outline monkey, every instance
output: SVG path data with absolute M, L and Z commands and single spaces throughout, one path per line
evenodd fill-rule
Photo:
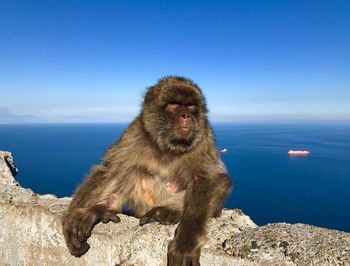
M 110 222 L 119 223 L 120 219 L 117 214 L 122 212 L 123 206 L 127 205 L 138 219 L 141 226 L 153 222 L 168 225 L 178 223 L 174 237 L 168 245 L 167 258 L 167 265 L 200 265 L 201 246 L 205 243 L 208 218 L 220 216 L 223 206 L 233 187 L 231 179 L 217 149 L 213 130 L 207 118 L 208 111 L 202 91 L 192 80 L 177 76 L 169 76 L 160 79 L 156 85 L 149 87 L 144 97 L 142 109 L 139 115 L 124 132 L 118 141 L 109 147 L 100 163 L 92 169 L 82 186 L 78 189 L 62 219 L 63 231 L 67 246 L 72 255 L 80 257 L 91 248 L 87 242 L 95 225 L 100 222 L 106 223 Z

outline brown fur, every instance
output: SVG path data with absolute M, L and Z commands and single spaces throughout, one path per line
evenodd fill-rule
M 136 216 L 140 218 L 141 225 L 151 222 L 157 221 L 163 224 L 173 224 L 179 222 L 174 239 L 170 242 L 168 250 L 168 265 L 199 265 L 200 249 L 206 238 L 206 226 L 208 218 L 220 216 L 224 202 L 232 189 L 232 183 L 220 158 L 216 147 L 213 133 L 206 116 L 207 111 L 204 98 L 198 86 L 191 81 L 180 77 L 169 77 L 161 80 L 154 86 L 148 89 L 141 114 L 127 129 L 118 142 L 111 146 L 104 157 L 101 164 L 95 167 L 85 182 L 75 195 L 62 221 L 64 234 L 68 248 L 73 255 L 78 257 L 84 254 L 89 248 L 87 241 L 95 224 L 99 222 L 120 221 L 116 214 L 122 212 L 122 208 L 126 203 L 134 211 Z

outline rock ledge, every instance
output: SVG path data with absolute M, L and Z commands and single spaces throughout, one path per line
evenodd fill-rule
M 166 253 L 167 245 L 174 235 L 175 226 L 167 226 L 155 224 L 149 224 L 142 227 L 138 225 L 138 219 L 120 214 L 121 222 L 117 224 L 98 224 L 94 229 L 92 236 L 88 241 L 91 247 L 89 251 L 79 259 L 70 255 L 66 247 L 62 233 L 60 219 L 63 212 L 70 202 L 70 198 L 58 198 L 53 195 L 39 195 L 28 189 L 22 188 L 14 178 L 17 170 L 10 152 L 0 152 L 0 265 L 166 265 Z M 229 210 L 225 209 L 221 218 L 210 220 L 208 242 L 203 249 L 201 259 L 201 265 L 350 265 L 350 234 L 343 232 L 301 224 L 292 224 L 278 223 L 257 227 L 253 221 L 240 210 Z

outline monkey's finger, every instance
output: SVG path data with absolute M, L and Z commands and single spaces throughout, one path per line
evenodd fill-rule
M 200 257 L 198 256 L 194 256 L 196 257 L 192 257 L 190 265 L 195 266 L 200 266 L 200 259 L 199 261 Z
M 80 257 L 88 251 L 90 247 L 90 246 L 86 241 L 84 242 L 80 242 L 80 246 L 81 247 L 77 248 L 71 250 L 71 254 L 76 257 Z
M 160 220 L 157 220 L 161 223 L 160 224 L 168 225 L 172 224 L 171 214 L 169 214 L 167 215 Z
M 171 216 L 169 216 L 165 219 L 164 223 L 165 225 L 169 225 L 174 224 L 174 223 Z
M 120 221 L 120 220 L 119 216 L 118 216 L 116 211 L 108 210 L 108 212 L 107 210 L 103 216 L 108 218 L 110 222 L 111 220 L 114 223 L 119 223 Z
M 87 240 L 87 238 L 85 234 L 87 232 L 82 231 L 84 230 L 79 230 L 78 233 L 78 239 L 77 237 L 78 241 L 80 241 L 81 242 Z
M 78 237 L 77 238 L 78 233 L 78 229 L 75 225 L 70 232 L 73 238 L 77 239 Z
M 76 250 L 80 250 L 81 248 L 84 244 L 84 242 L 88 243 L 87 242 L 86 240 L 82 241 L 80 241 L 76 239 L 70 239 L 69 243 L 70 249 L 71 251 Z
M 164 224 L 164 220 L 165 221 L 167 217 L 167 213 L 162 210 L 163 209 L 159 209 L 155 211 L 154 215 L 154 219 L 162 224 Z
M 188 266 L 192 265 L 191 262 L 191 258 L 187 256 L 178 255 L 172 254 L 168 254 L 167 261 L 167 265 L 170 266 Z
M 104 216 L 103 216 L 100 218 L 103 223 L 105 224 L 109 222 L 110 220 L 108 217 Z
M 88 233 L 89 229 L 87 225 L 88 221 L 86 218 L 85 219 L 81 219 L 81 220 L 78 226 L 77 227 L 77 232 L 76 234 L 77 238 L 76 238 L 79 242 L 83 242 L 87 240 L 88 237 L 85 235 Z
M 75 253 L 76 250 L 80 250 L 82 246 L 82 243 L 78 240 L 77 239 L 73 234 L 73 230 L 70 228 L 66 228 L 66 230 L 64 230 L 64 234 L 66 242 L 71 254 Z
M 107 222 L 111 221 L 115 223 L 119 223 L 121 221 L 119 217 L 120 216 L 117 216 L 116 212 L 112 211 L 106 211 L 104 215 L 101 217 L 101 221 L 104 223 L 109 223 Z
M 166 217 L 161 223 L 167 225 L 176 224 L 180 219 L 180 215 L 178 213 L 174 212 L 169 212 L 171 213 L 168 213 Z
M 180 216 L 176 215 L 170 215 L 168 218 L 170 224 L 175 224 L 179 222 L 180 220 Z
M 96 215 L 88 214 L 90 215 L 85 215 L 83 219 L 81 219 L 78 230 L 78 240 L 83 241 L 87 239 L 91 236 L 91 232 L 93 228 L 97 222 L 98 221 Z
M 86 231 L 85 234 L 85 238 L 86 240 L 91 236 L 92 230 L 88 230 L 90 231 Z
M 185 256 L 179 259 L 182 260 L 180 264 L 178 265 L 187 266 L 197 266 L 197 264 L 193 264 L 192 257 L 188 256 Z
M 145 224 L 149 223 L 154 222 L 156 221 L 154 217 L 155 216 L 151 216 L 145 215 L 144 216 L 140 218 L 139 224 L 142 226 Z
M 73 222 L 71 227 L 73 228 L 71 230 L 72 236 L 74 239 L 78 239 L 79 229 L 80 220 L 74 220 L 74 222 Z
M 78 233 L 78 240 L 81 241 L 85 241 L 91 236 L 93 227 L 94 226 L 90 227 L 80 228 L 80 229 Z
M 110 217 L 110 221 L 115 222 L 113 223 L 118 223 L 122 220 L 118 217 L 120 216 L 114 215 Z
M 196 266 L 200 266 L 200 259 L 201 251 L 199 248 L 196 253 L 195 251 L 195 256 L 194 254 L 191 258 L 191 265 Z

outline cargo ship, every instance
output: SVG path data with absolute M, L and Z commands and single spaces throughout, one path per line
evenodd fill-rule
M 288 155 L 291 156 L 307 156 L 311 154 L 311 152 L 309 151 L 302 151 L 290 150 L 289 152 L 288 150 Z

